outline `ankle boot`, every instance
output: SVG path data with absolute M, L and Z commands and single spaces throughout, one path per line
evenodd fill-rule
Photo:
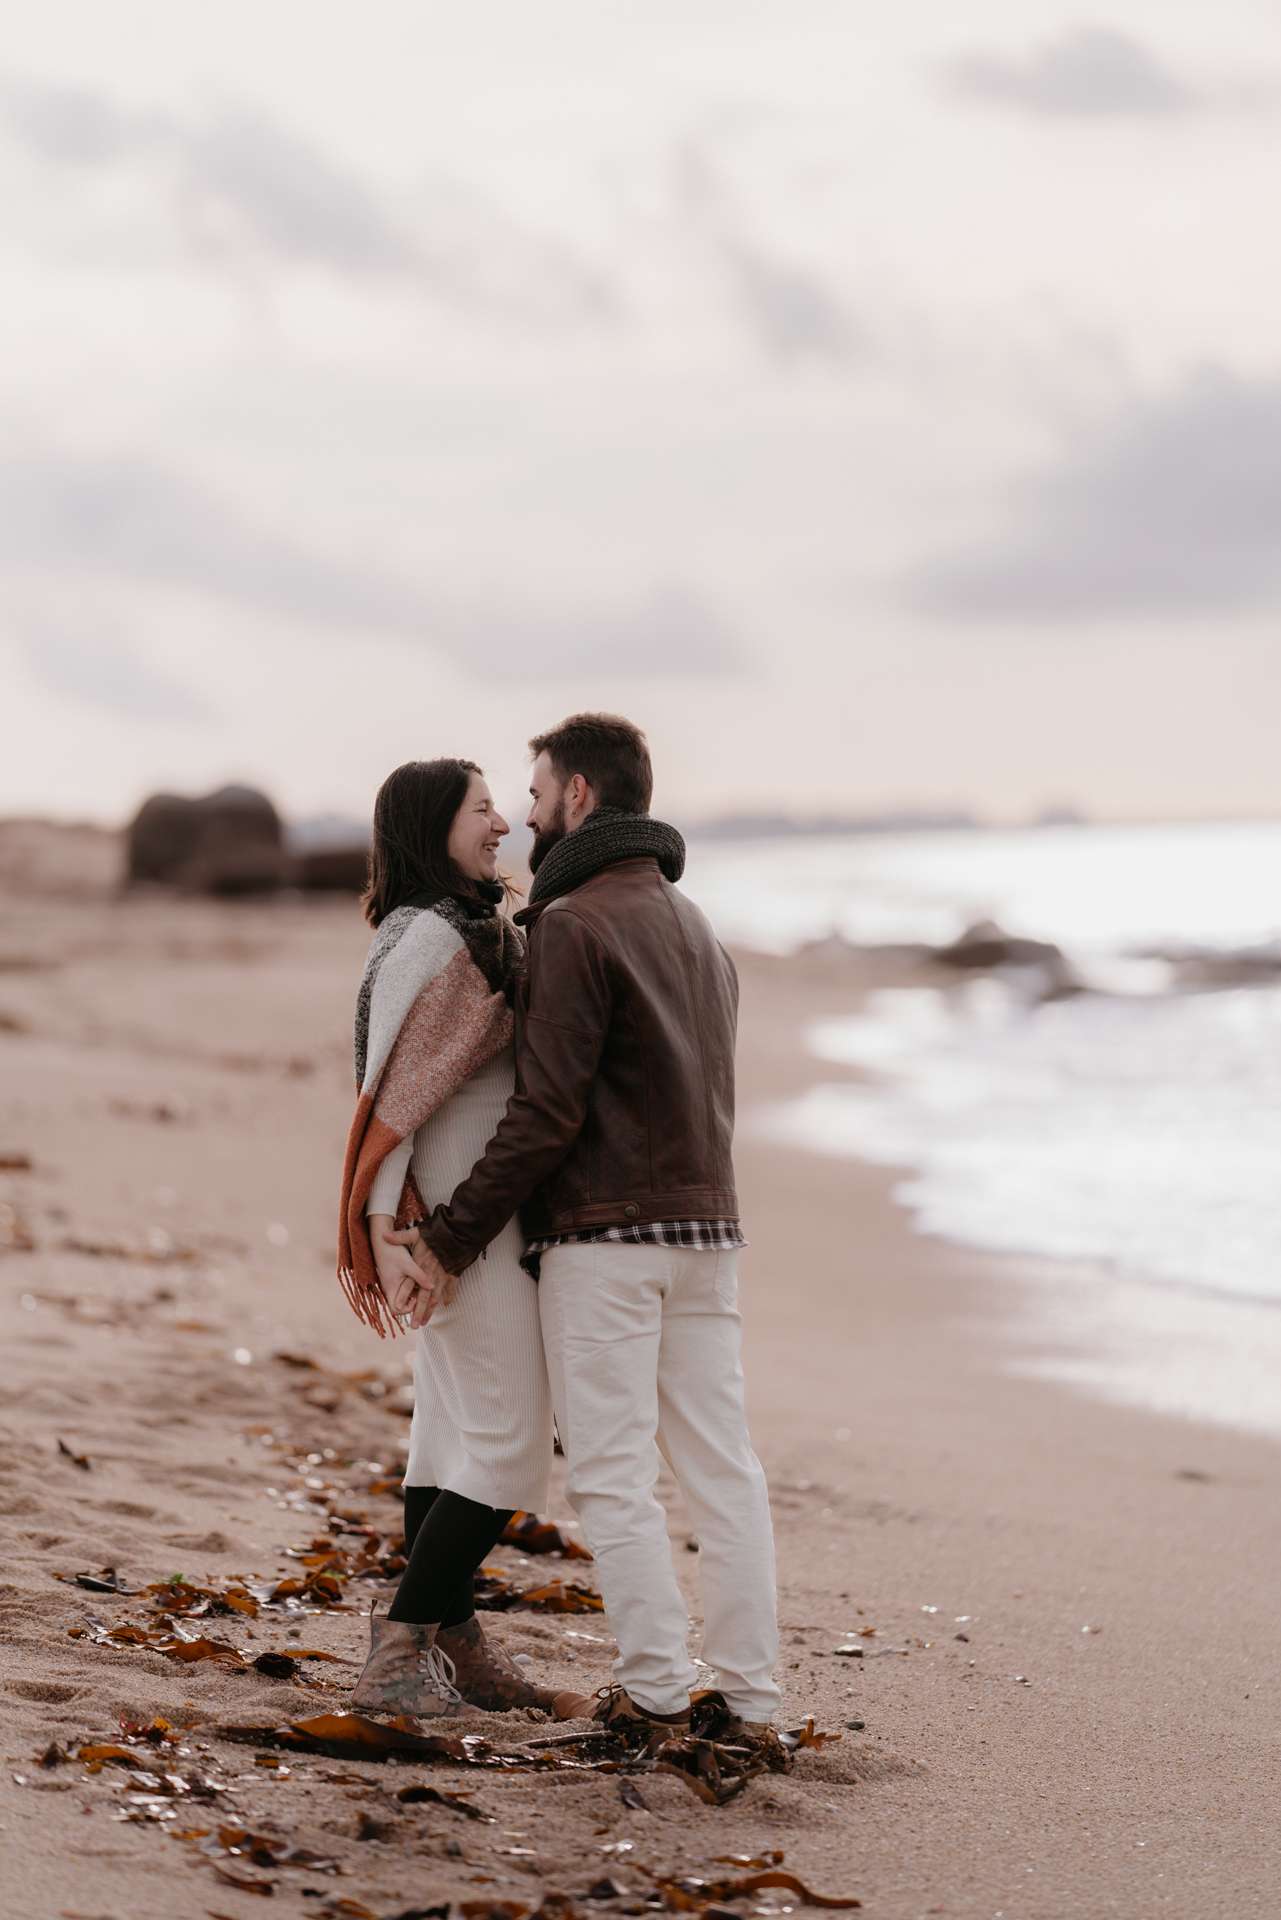
M 537 1687 L 528 1680 L 518 1664 L 498 1646 L 489 1641 L 475 1615 L 467 1621 L 438 1632 L 437 1645 L 453 1664 L 457 1687 L 464 1701 L 481 1711 L 504 1712 L 526 1707 L 537 1707 L 560 1721 L 587 1716 L 595 1700 L 572 1692 Z
M 455 1667 L 455 1683 L 463 1700 L 473 1707 L 490 1712 L 503 1712 L 533 1706 L 554 1714 L 556 1696 L 552 1691 L 532 1685 L 515 1662 L 502 1650 L 488 1640 L 474 1615 L 465 1622 L 438 1630 L 437 1645 Z
M 469 1711 L 455 1686 L 453 1663 L 436 1644 L 438 1629 L 435 1624 L 423 1625 L 389 1620 L 370 1613 L 370 1653 L 352 1694 L 352 1707 L 425 1717 L 457 1717 Z

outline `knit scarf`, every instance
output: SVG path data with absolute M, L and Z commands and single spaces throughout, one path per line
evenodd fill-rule
M 493 993 L 501 993 L 511 1006 L 513 973 L 524 952 L 523 938 L 497 910 L 506 897 L 501 883 L 477 882 L 481 900 L 473 901 L 429 891 L 412 895 L 382 921 L 371 947 L 357 997 L 354 1043 L 357 1088 L 364 1084 L 368 1054 L 370 1009 L 375 984 L 386 956 L 398 945 L 415 912 L 431 911 L 453 928 L 461 938 Z
M 382 922 L 371 948 L 357 999 L 355 1045 L 358 1098 L 344 1164 L 339 1229 L 339 1279 L 355 1313 L 381 1334 L 398 1332 L 379 1287 L 364 1209 L 382 1160 L 513 1039 L 513 977 L 524 952 L 523 935 L 496 911 L 492 897 L 478 903 L 425 893 L 398 907 Z M 397 1217 L 399 1224 L 426 1211 L 409 1179 Z
M 603 868 L 623 860 L 647 856 L 656 858 L 665 877 L 674 884 L 681 878 L 685 863 L 685 844 L 680 834 L 671 826 L 647 814 L 638 815 L 615 807 L 599 806 L 577 828 L 552 845 L 536 871 L 528 898 L 529 905 L 574 889 Z

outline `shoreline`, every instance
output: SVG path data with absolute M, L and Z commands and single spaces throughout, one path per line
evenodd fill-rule
M 794 1054 L 809 1070 L 785 1072 L 777 1087 L 770 1083 L 740 1114 L 739 1139 L 795 1148 L 845 1166 L 877 1167 L 885 1174 L 887 1196 L 919 1239 L 970 1252 L 1010 1277 L 1019 1293 L 1008 1329 L 1011 1348 L 1028 1348 L 1009 1365 L 1026 1376 L 1060 1381 L 1108 1402 L 1173 1414 L 1263 1436 L 1281 1439 L 1281 1295 L 1154 1273 L 1117 1259 L 1052 1251 L 1053 1232 L 1044 1247 L 1020 1247 L 988 1204 L 977 1212 L 991 1236 L 957 1218 L 956 1194 L 939 1209 L 939 1164 L 928 1156 L 897 1161 L 888 1150 L 864 1159 L 841 1131 L 843 1088 L 881 1090 L 877 1074 L 828 1053 L 807 1053 L 804 1032 L 796 1031 Z M 956 980 L 924 961 L 908 965 L 819 951 L 787 959 L 740 952 L 739 965 L 758 980 L 772 968 L 799 969 L 807 976 L 815 1010 L 804 1027 L 863 1013 L 866 1001 L 879 987 L 952 990 Z M 830 1093 L 835 1132 L 829 1145 L 812 1122 L 798 1126 L 796 1118 L 816 1092 Z M 885 1094 L 889 1126 L 894 1127 L 892 1081 Z
M 1281 1455 L 1270 1441 L 1087 1398 L 1076 1387 L 1010 1373 L 1009 1331 L 1025 1289 L 1008 1262 L 914 1234 L 885 1170 L 774 1146 L 743 1131 L 737 1156 L 749 1245 L 741 1264 L 749 1415 L 775 1503 L 787 1726 L 810 1714 L 843 1739 L 721 1809 L 704 1808 L 675 1780 L 644 1786 L 650 1812 L 627 1809 L 604 1777 L 466 1775 L 496 1825 L 469 1824 L 443 1808 L 389 1808 L 386 1788 L 419 1776 L 365 1765 L 346 1787 L 301 1762 L 283 1783 L 236 1762 L 235 1817 L 269 1820 L 340 1855 L 346 1878 L 278 1884 L 279 1911 L 316 1912 L 302 1883 L 389 1915 L 425 1899 L 578 1897 L 602 1870 L 639 1889 L 641 1870 L 715 1873 L 716 1855 L 784 1848 L 788 1867 L 826 1895 L 854 1894 L 877 1920 L 937 1914 L 1040 1920 L 1120 1915 L 1271 1916 L 1278 1906 L 1277 1498 Z M 371 1471 L 403 1455 L 407 1343 L 381 1344 L 350 1317 L 331 1273 L 333 1193 L 351 1103 L 348 1022 L 366 938 L 352 903 L 41 899 L 10 893 L 5 900 L 2 1060 L 1 1153 L 26 1152 L 33 1166 L 0 1172 L 19 1234 L 0 1258 L 0 1525 L 6 1553 L 0 1675 L 11 1724 L 0 1802 L 15 1911 L 161 1920 L 183 1886 L 188 1909 L 249 1916 L 259 1902 L 212 1879 L 207 1861 L 157 1827 L 118 1821 L 124 1782 L 63 1767 L 41 1780 L 34 1753 L 157 1711 L 201 1730 L 220 1720 L 269 1722 L 343 1704 L 334 1694 L 67 1638 L 86 1613 L 125 1618 L 137 1603 L 70 1587 L 51 1575 L 115 1563 L 130 1580 L 283 1573 L 339 1498 L 391 1527 L 396 1512 Z M 742 955 L 741 1110 L 803 1088 L 814 1075 L 798 1036 L 813 1015 L 850 1010 L 870 981 L 814 959 Z M 484 1625 L 550 1683 L 586 1689 L 608 1678 L 608 1638 L 589 1617 L 487 1615 Z M 358 1612 L 307 1617 L 305 1642 L 354 1659 L 365 1627 Z M 678 1570 L 696 1616 L 696 1559 L 678 1501 L 669 1514 Z M 290 1648 L 282 1622 L 260 1615 L 248 1651 Z M 361 1809 L 387 1816 L 388 1838 L 373 1846 L 356 1839 Z M 480 1716 L 474 1727 L 501 1746 L 526 1736 L 503 1718 Z M 502 1550 L 522 1581 L 559 1570 Z M 864 1640 L 857 1662 L 834 1652 L 851 1630 Z

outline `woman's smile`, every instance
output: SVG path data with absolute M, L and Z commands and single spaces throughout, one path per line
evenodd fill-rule
M 486 781 L 480 774 L 472 774 L 467 794 L 449 831 L 447 853 L 466 879 L 492 881 L 497 878 L 497 863 L 500 841 L 509 831 L 508 825 L 497 812 Z

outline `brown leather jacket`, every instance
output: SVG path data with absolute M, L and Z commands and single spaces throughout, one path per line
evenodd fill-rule
M 483 1158 L 422 1230 L 446 1270 L 462 1272 L 518 1209 L 527 1239 L 589 1227 L 648 1221 L 739 1218 L 732 1163 L 737 976 L 701 910 L 664 878 L 654 857 L 636 857 L 607 866 L 570 891 L 525 909 L 518 917 L 529 932 L 529 950 L 515 985 L 516 1088 Z

